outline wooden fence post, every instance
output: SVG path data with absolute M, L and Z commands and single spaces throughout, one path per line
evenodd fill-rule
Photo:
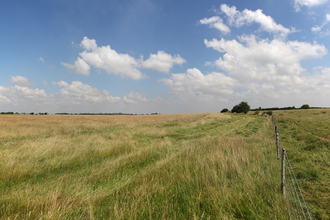
M 279 161 L 280 157 L 280 153 L 279 142 L 279 137 L 277 125 L 275 127 L 276 144 L 277 150 L 277 158 Z
M 282 156 L 281 171 L 281 189 L 284 197 L 286 196 L 285 183 L 285 160 L 286 150 L 284 149 L 282 149 Z

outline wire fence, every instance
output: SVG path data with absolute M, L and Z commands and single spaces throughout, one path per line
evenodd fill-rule
M 272 119 L 274 127 L 277 149 L 277 159 L 280 159 L 282 176 L 281 181 L 281 186 L 282 192 L 286 200 L 290 219 L 312 219 L 306 203 L 295 175 L 290 161 L 279 135 L 278 131 L 277 122 L 274 116 L 272 114 Z

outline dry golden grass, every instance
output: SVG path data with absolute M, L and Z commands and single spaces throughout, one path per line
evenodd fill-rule
M 0 116 L 0 168 L 0 218 L 5 219 L 166 219 L 263 219 L 267 217 L 274 219 L 286 219 L 285 204 L 279 190 L 279 180 L 278 165 L 275 154 L 271 124 L 265 117 L 257 116 L 201 113 L 193 114 L 127 116 L 96 116 L 26 115 Z

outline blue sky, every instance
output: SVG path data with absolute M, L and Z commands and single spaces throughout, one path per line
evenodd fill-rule
M 60 0 L 38 1 L 16 1 L 1 1 L 0 6 L 0 75 L 0 111 L 29 112 L 112 112 L 145 113 L 157 112 L 166 113 L 216 112 L 224 108 L 230 108 L 242 101 L 247 101 L 251 107 L 300 106 L 307 103 L 312 106 L 329 107 L 330 79 L 329 49 L 330 45 L 330 0 L 311 0 L 215 1 L 211 0 L 199 1 L 146 0 L 108 1 L 66 1 Z

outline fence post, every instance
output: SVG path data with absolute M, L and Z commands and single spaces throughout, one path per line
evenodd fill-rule
M 281 189 L 284 197 L 286 196 L 285 183 L 285 158 L 286 150 L 284 149 L 282 149 L 282 156 L 281 171 Z
M 276 144 L 277 150 L 277 158 L 279 161 L 280 157 L 280 153 L 279 142 L 279 137 L 277 125 L 275 127 Z

